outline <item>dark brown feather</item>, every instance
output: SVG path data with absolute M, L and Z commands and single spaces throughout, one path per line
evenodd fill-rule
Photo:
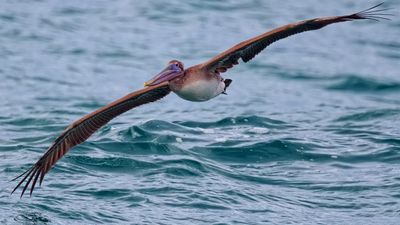
M 62 133 L 48 149 L 46 153 L 29 169 L 14 179 L 15 180 L 23 176 L 21 180 L 13 190 L 12 193 L 14 192 L 25 182 L 21 195 L 21 198 L 31 183 L 30 194 L 31 196 L 39 177 L 39 186 L 42 183 L 44 176 L 59 159 L 68 152 L 69 149 L 83 142 L 90 137 L 93 133 L 106 124 L 111 120 L 121 114 L 135 107 L 158 100 L 170 93 L 168 82 L 165 82 L 161 84 L 145 88 L 127 95 L 87 115 L 73 123 Z
M 280 27 L 240 43 L 216 56 L 208 61 L 200 65 L 199 66 L 203 69 L 213 72 L 223 73 L 238 63 L 240 58 L 245 63 L 249 61 L 268 46 L 277 41 L 302 32 L 320 29 L 330 24 L 347 21 L 367 19 L 373 20 L 388 19 L 384 17 L 392 14 L 383 13 L 386 9 L 375 9 L 383 4 L 383 2 L 377 5 L 361 12 L 349 15 L 341 16 L 317 18 L 306 20 Z

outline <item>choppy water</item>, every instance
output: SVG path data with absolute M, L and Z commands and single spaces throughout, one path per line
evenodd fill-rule
M 377 1 L 296 1 L 158 1 L 17 1 L 0 2 L 0 224 L 308 224 L 400 224 L 400 33 L 399 0 L 387 1 L 387 6 L 395 8 L 393 20 L 377 23 L 365 21 L 334 25 L 319 31 L 299 35 L 279 42 L 270 47 L 250 63 L 240 65 L 224 76 L 234 80 L 226 95 L 204 103 L 185 102 L 172 94 L 161 101 L 133 110 L 114 120 L 86 142 L 75 148 L 57 164 L 31 198 L 9 194 L 15 183 L 7 182 L 34 163 L 69 123 L 111 101 L 141 87 L 144 81 L 160 71 L 170 59 L 182 59 L 187 66 L 199 63 L 238 42 L 280 25 L 312 17 L 341 14 L 366 9 Z

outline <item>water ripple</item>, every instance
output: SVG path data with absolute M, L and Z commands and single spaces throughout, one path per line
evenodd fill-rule
M 388 81 L 384 81 L 384 82 L 373 79 L 360 77 L 358 76 L 351 75 L 347 76 L 343 76 L 340 81 L 335 84 L 330 85 L 326 88 L 329 90 L 343 91 L 360 92 L 367 92 L 392 91 L 399 91 L 400 89 L 400 83 L 392 81 L 392 82 Z

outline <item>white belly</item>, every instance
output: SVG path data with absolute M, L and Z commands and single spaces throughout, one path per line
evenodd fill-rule
M 217 96 L 223 92 L 225 86 L 224 82 L 220 81 L 216 79 L 211 79 L 213 80 L 198 80 L 184 85 L 180 90 L 175 92 L 177 95 L 186 100 L 193 101 L 206 101 Z

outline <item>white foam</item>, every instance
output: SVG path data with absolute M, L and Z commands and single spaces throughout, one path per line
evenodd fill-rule
M 254 127 L 250 129 L 249 132 L 259 134 L 264 134 L 269 133 L 269 129 L 268 128 L 258 127 Z
M 225 137 L 218 137 L 220 138 L 216 138 L 215 141 L 220 142 L 226 142 L 227 140 L 227 138 Z
M 202 132 L 206 134 L 214 134 L 215 132 L 215 130 L 213 129 L 201 129 Z

